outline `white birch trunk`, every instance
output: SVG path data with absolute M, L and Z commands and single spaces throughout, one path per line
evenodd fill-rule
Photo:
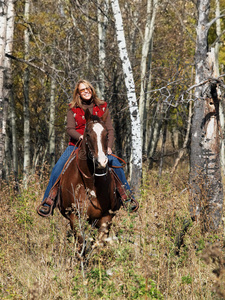
M 4 163 L 3 161 L 4 169 L 4 173 L 3 178 L 5 178 L 7 180 L 9 178 L 11 166 L 10 148 L 10 144 L 9 137 L 7 133 L 7 132 L 6 130 L 6 134 L 4 142 L 5 143 L 4 156 Z
M 23 168 L 24 174 L 23 178 L 25 186 L 26 188 L 30 165 L 30 125 L 29 104 L 29 69 L 27 66 L 24 73 L 24 164 Z M 24 32 L 24 42 L 25 60 L 28 60 L 29 54 L 29 31 L 27 26 Z M 25 2 L 25 6 L 24 17 L 25 22 L 28 22 L 29 17 L 30 5 L 30 0 L 26 0 Z
M 5 132 L 4 115 L 4 64 L 5 56 L 6 38 L 7 18 L 7 6 L 6 1 L 1 1 L 0 4 L 0 186 L 1 188 L 2 173 L 3 169 L 4 155 Z
M 50 161 L 50 170 L 51 168 L 51 171 L 55 164 L 55 93 L 56 83 L 54 78 L 52 77 L 51 81 L 51 85 L 50 104 L 50 109 L 49 128 L 49 143 Z M 53 67 L 55 67 L 54 65 Z
M 5 69 L 5 75 L 4 92 L 5 104 L 7 104 L 5 109 L 6 113 L 4 117 L 4 123 L 6 124 L 8 117 L 8 105 L 9 101 L 11 104 L 10 108 L 15 109 L 12 106 L 13 93 L 12 92 L 12 76 L 11 59 L 7 57 L 6 56 L 4 61 Z M 8 54 L 12 55 L 13 47 L 14 26 L 14 19 L 15 15 L 14 8 L 14 1 L 12 0 L 8 0 L 7 13 L 7 18 L 6 39 L 6 44 L 5 53 Z M 10 156 L 6 159 L 11 162 L 11 160 Z M 17 177 L 17 174 L 15 174 L 15 170 L 14 165 L 13 166 L 14 173 Z M 13 135 L 14 131 L 12 129 L 12 137 Z M 13 158 L 13 163 L 16 161 Z M 13 150 L 13 155 L 14 153 L 14 148 Z M 15 167 L 18 168 L 18 166 Z
M 140 125 L 140 119 L 137 102 L 134 83 L 133 74 L 130 62 L 127 51 L 126 44 L 123 27 L 123 23 L 120 9 L 118 0 L 111 0 L 112 9 L 114 14 L 115 22 L 116 33 L 119 50 L 120 58 L 121 58 L 126 87 L 130 114 L 131 124 L 131 164 L 131 186 L 137 191 L 139 187 L 142 171 L 142 145 Z
M 18 174 L 18 160 L 17 143 L 16 126 L 16 119 L 15 106 L 14 97 L 12 94 L 10 103 L 11 117 L 11 121 L 12 139 L 12 148 L 13 166 L 13 171 L 15 179 L 17 182 Z
M 153 158 L 159 139 L 160 133 L 162 126 L 163 114 L 164 116 L 163 103 L 159 101 L 158 101 L 156 105 L 155 113 L 153 116 L 152 120 L 151 125 L 149 128 L 148 138 L 147 157 L 151 159 L 149 160 L 153 160 Z
M 66 131 L 64 131 L 62 135 L 62 137 L 60 145 L 60 151 L 62 154 L 65 150 L 65 146 L 67 146 L 66 143 Z M 66 127 L 67 121 L 67 116 L 65 116 L 64 123 Z
M 146 121 L 147 117 L 146 108 L 146 102 L 147 98 L 146 94 L 148 90 L 150 77 L 151 67 L 151 52 L 150 54 L 152 43 L 154 30 L 155 20 L 157 10 L 158 6 L 158 0 L 148 0 L 147 3 L 147 18 L 146 22 L 144 39 L 142 48 L 141 69 L 140 67 L 141 75 L 141 86 L 139 104 L 139 109 L 141 124 L 141 130 L 143 141 L 143 150 L 146 151 L 146 145 L 145 141 L 146 131 L 146 126 L 147 122 Z
M 97 11 L 98 21 L 98 27 L 99 43 L 98 48 L 99 46 L 99 74 L 98 93 L 100 98 L 104 100 L 105 84 L 105 73 L 106 53 L 105 49 L 106 37 L 106 33 L 108 21 L 107 14 L 108 16 L 109 4 L 109 0 L 98 0 L 98 7 Z

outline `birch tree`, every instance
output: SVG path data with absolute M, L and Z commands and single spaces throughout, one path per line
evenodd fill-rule
M 105 84 L 105 73 L 106 53 L 105 47 L 106 41 L 106 33 L 108 20 L 107 16 L 108 14 L 109 4 L 109 0 L 98 0 L 98 6 L 97 10 L 98 24 L 99 44 L 98 46 L 99 48 L 99 74 L 98 93 L 100 98 L 104 100 Z
M 29 68 L 27 65 L 24 72 L 24 163 L 23 167 L 24 175 L 24 180 L 25 186 L 27 182 L 27 178 L 30 166 L 30 125 L 29 104 Z M 29 52 L 29 33 L 28 24 L 30 9 L 30 0 L 26 0 L 25 3 L 24 15 L 25 25 L 26 27 L 24 31 L 24 44 L 25 60 L 28 60 Z
M 147 0 L 147 16 L 146 21 L 144 38 L 142 48 L 142 53 L 140 70 L 141 74 L 141 84 L 139 104 L 139 109 L 141 124 L 141 131 L 143 139 L 143 151 L 146 151 L 146 142 L 145 144 L 146 138 L 145 139 L 146 132 L 146 123 L 147 115 L 146 108 L 147 92 L 151 85 L 150 80 L 151 82 L 151 75 L 150 77 L 152 55 L 151 55 L 153 40 L 153 36 L 155 20 L 158 4 L 158 0 Z
M 50 161 L 50 166 L 51 170 L 54 166 L 55 164 L 55 93 L 56 83 L 54 77 L 52 77 L 51 79 L 51 83 L 50 102 L 50 109 L 49 128 L 49 143 Z
M 127 96 L 128 100 L 131 123 L 131 183 L 132 187 L 138 189 L 140 182 L 142 171 L 142 145 L 140 125 L 140 119 L 137 102 L 134 82 L 132 69 L 130 61 L 128 56 L 125 38 L 121 13 L 119 4 L 118 0 L 111 0 L 111 4 L 115 21 L 116 34 L 120 57 L 122 64 L 123 71 L 125 80 L 125 84 L 127 91 Z
M 4 158 L 4 151 L 5 131 L 5 126 L 4 117 L 5 113 L 4 96 L 4 65 L 5 55 L 6 39 L 7 19 L 7 1 L 4 0 L 0 2 L 0 183 L 2 179 L 3 164 Z
M 15 107 L 13 99 L 12 78 L 12 73 L 11 60 L 9 57 L 5 56 L 4 62 L 5 72 L 4 94 L 5 101 L 8 105 L 9 101 L 11 105 L 10 104 L 11 113 L 13 117 L 11 120 L 12 136 L 13 141 L 12 145 L 13 151 L 12 150 L 13 156 L 13 169 L 15 177 L 16 178 L 17 178 L 18 170 L 18 164 L 16 146 L 15 137 L 16 139 L 15 128 L 15 112 L 14 114 Z M 14 26 L 14 19 L 15 15 L 14 8 L 14 1 L 12 0 L 8 0 L 7 13 L 7 18 L 6 39 L 6 46 L 5 51 L 6 55 L 12 55 L 13 48 Z M 4 119 L 7 120 L 7 114 Z
M 196 44 L 195 63 L 196 73 L 195 84 L 196 82 L 194 109 L 192 124 L 191 149 L 190 162 L 190 188 L 191 214 L 193 219 L 200 220 L 204 230 L 216 230 L 220 223 L 222 214 L 223 198 L 223 190 L 221 177 L 220 160 L 219 119 L 219 99 L 217 91 L 218 84 L 218 80 L 209 80 L 215 75 L 214 71 L 215 59 L 214 52 L 207 53 L 208 45 L 207 38 L 209 29 L 211 25 L 215 20 L 209 22 L 210 0 L 199 0 L 197 4 L 198 12 L 197 39 Z

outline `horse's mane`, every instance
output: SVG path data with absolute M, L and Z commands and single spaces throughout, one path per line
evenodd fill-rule
M 91 115 L 90 120 L 92 121 L 101 122 L 101 119 L 96 115 Z

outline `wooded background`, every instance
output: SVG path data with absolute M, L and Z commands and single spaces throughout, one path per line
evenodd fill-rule
M 225 0 L 135 0 L 131 1 L 97 0 L 47 0 L 42 1 L 30 0 L 1 0 L 0 5 L 1 14 L 0 21 L 1 34 L 0 45 L 0 119 L 1 123 L 0 150 L 1 177 L 6 180 L 12 172 L 17 180 L 23 177 L 25 184 L 28 175 L 44 169 L 48 163 L 51 169 L 67 145 L 68 137 L 65 132 L 66 114 L 75 84 L 81 78 L 89 80 L 96 88 L 100 97 L 108 103 L 115 129 L 115 153 L 127 161 L 133 187 L 141 178 L 142 161 L 151 168 L 156 162 L 161 174 L 165 156 L 172 155 L 171 172 L 175 171 L 178 162 L 185 153 L 185 159 L 189 159 L 191 135 L 191 120 L 199 94 L 195 92 L 194 87 L 202 86 L 201 82 L 210 78 L 217 78 L 216 85 L 220 84 L 220 128 L 223 152 L 223 110 L 224 100 L 223 78 L 225 55 L 225 42 L 224 38 L 225 24 L 223 13 L 225 6 Z M 205 38 L 207 51 L 213 49 L 215 55 L 216 75 L 209 74 L 196 81 L 197 58 L 198 44 L 202 46 L 202 42 L 199 38 L 198 23 L 207 15 Z M 221 160 L 224 167 L 224 155 L 222 151 Z M 199 59 L 203 65 L 206 57 Z M 202 6 L 207 8 L 204 13 Z

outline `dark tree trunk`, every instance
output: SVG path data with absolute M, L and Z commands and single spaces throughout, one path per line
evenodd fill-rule
M 195 91 L 195 95 L 194 112 L 192 122 L 191 152 L 190 161 L 190 188 L 191 214 L 194 219 L 200 220 L 204 230 L 216 230 L 220 223 L 222 215 L 223 195 L 223 191 L 221 179 L 220 158 L 219 116 L 219 102 L 216 81 L 208 80 L 214 76 L 214 64 L 212 60 L 213 53 L 208 53 L 208 47 L 207 40 L 209 25 L 208 21 L 210 0 L 198 0 L 198 22 L 195 60 L 196 74 L 196 84 L 198 86 Z

